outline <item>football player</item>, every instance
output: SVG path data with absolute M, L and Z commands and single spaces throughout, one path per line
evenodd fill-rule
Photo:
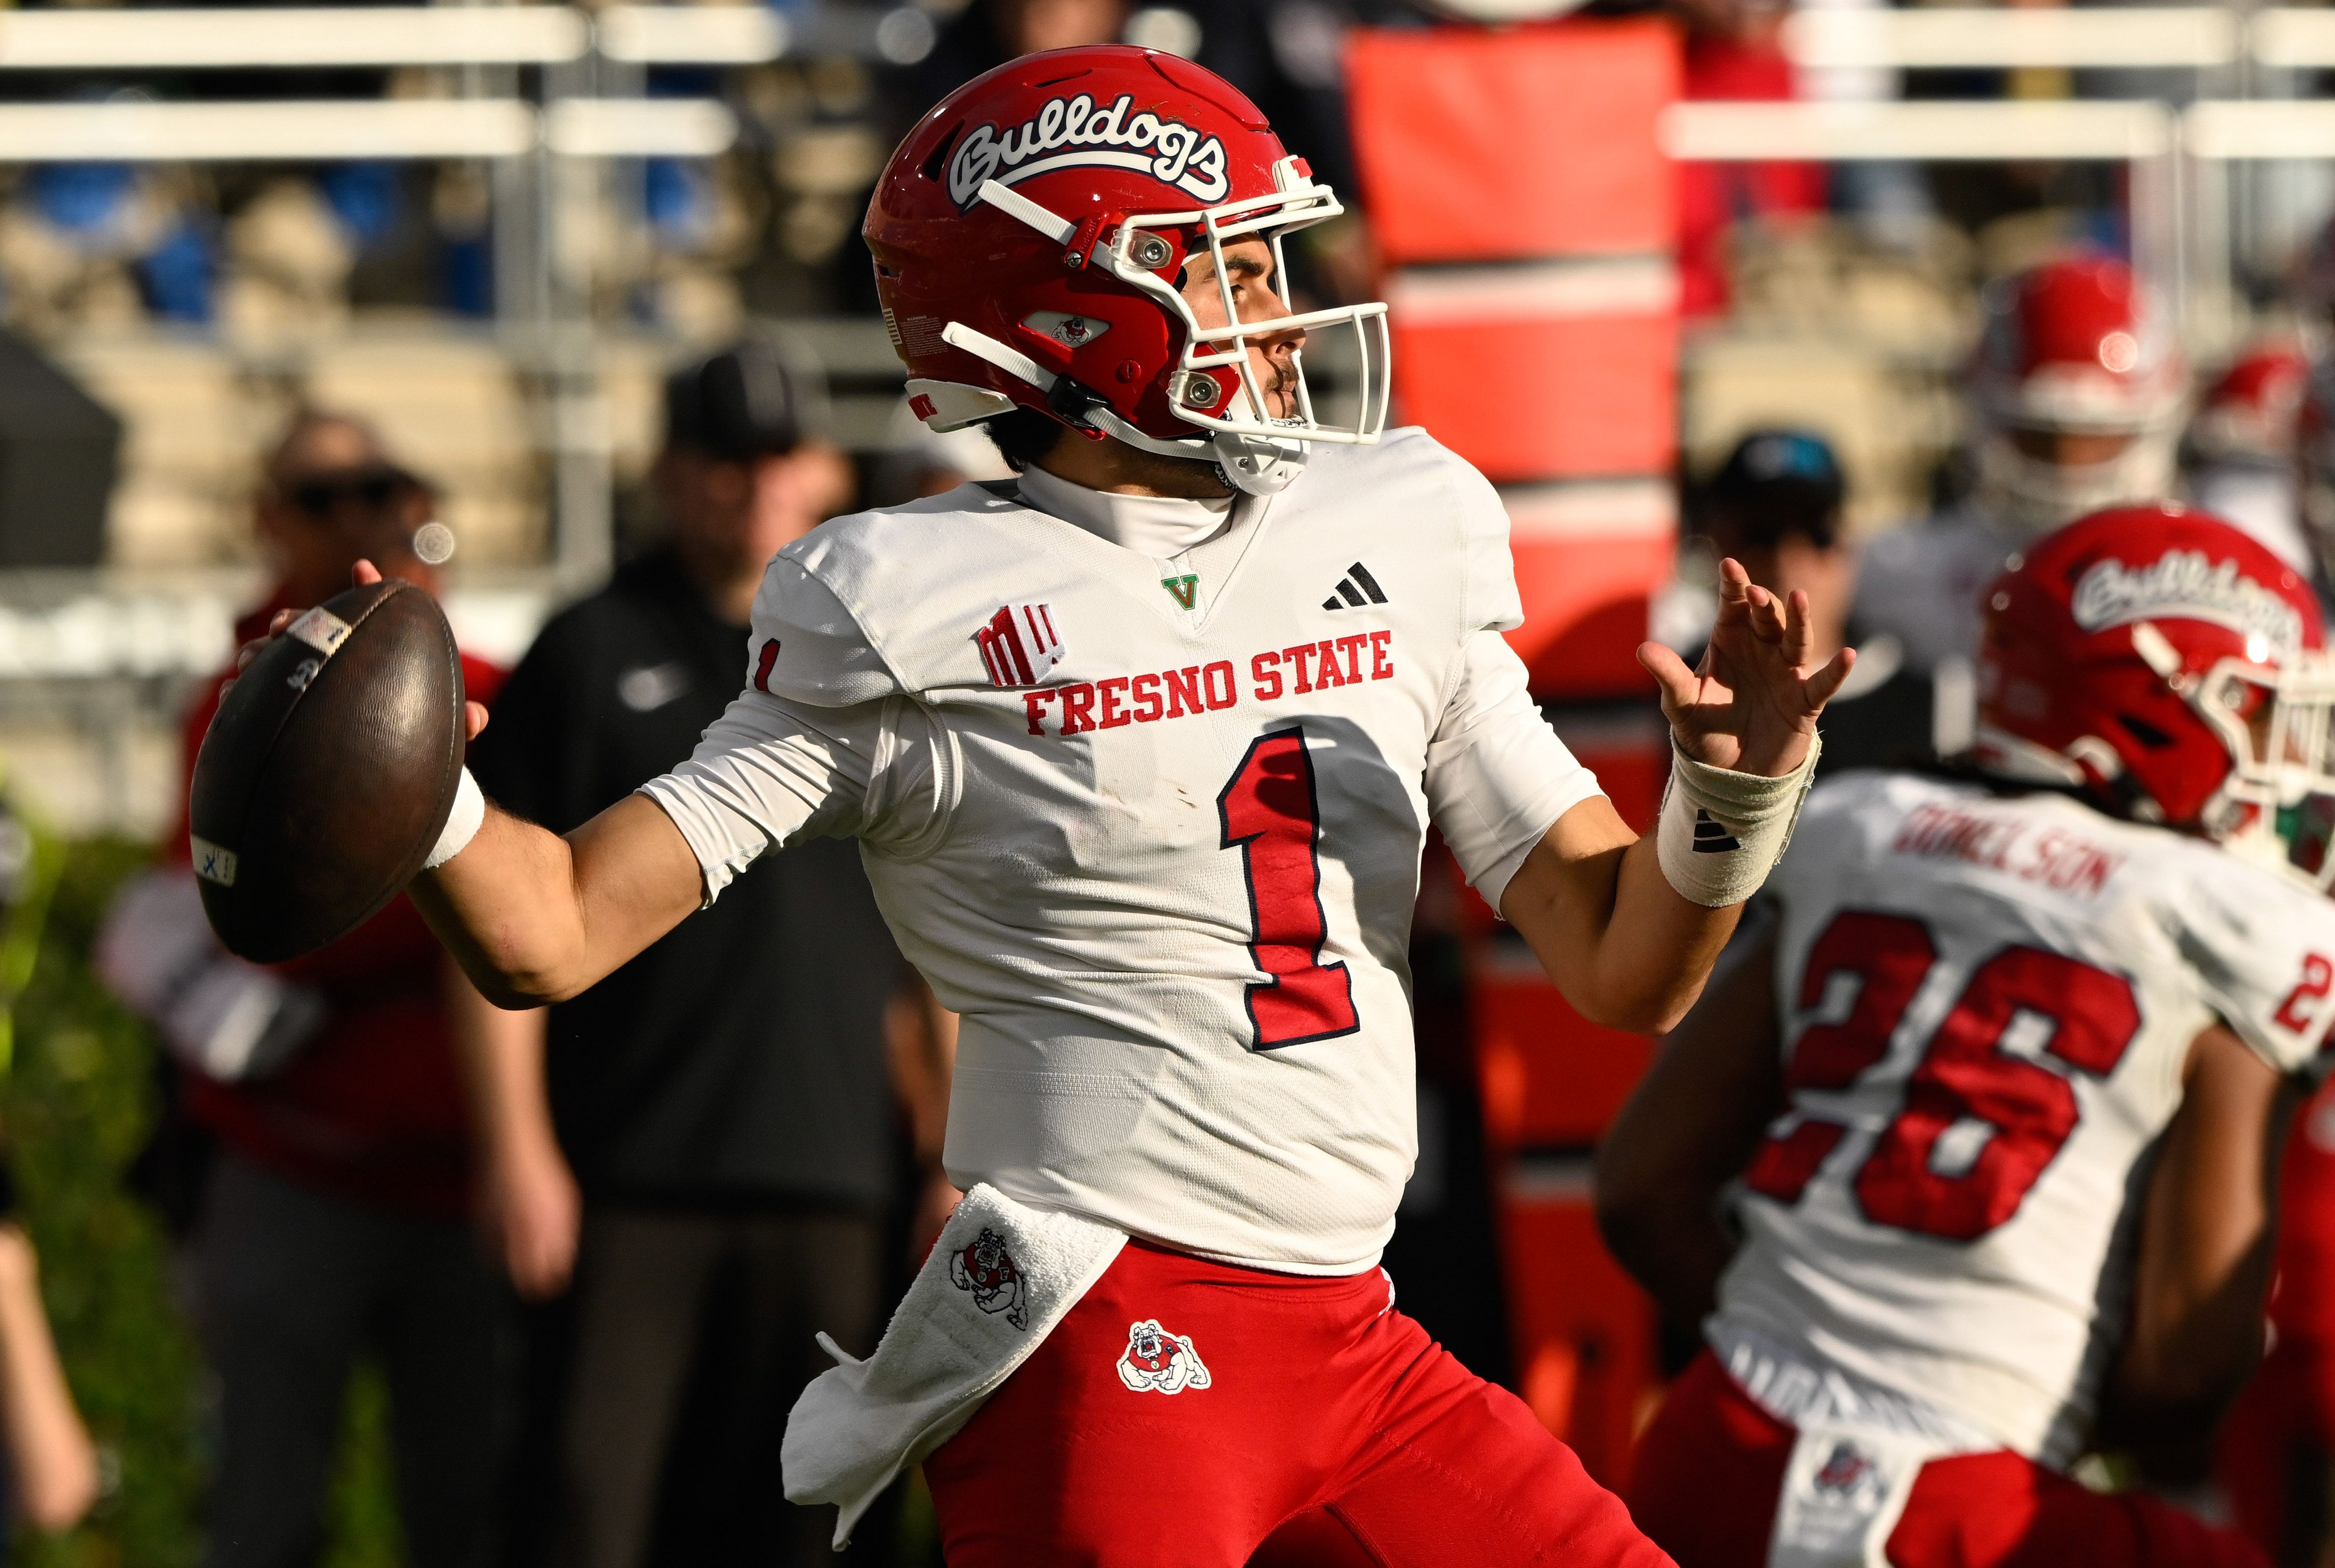
M 2335 360 L 2321 358 L 2310 366 L 2296 417 L 2293 439 L 2294 479 L 2299 519 L 2324 595 L 2335 581 Z
M 2203 393 L 2182 441 L 2183 489 L 2189 503 L 2239 527 L 2306 576 L 2319 569 L 2299 514 L 2298 426 L 2311 369 L 2308 359 L 2294 343 L 2274 339 L 2253 344 L 2233 360 Z
M 2100 512 L 2030 546 L 1986 598 L 1979 741 L 1966 771 L 1850 773 L 1817 790 L 1769 887 L 1775 915 L 1671 1038 L 1611 1133 L 1599 1164 L 1599 1216 L 1613 1248 L 1677 1321 L 1702 1323 L 1706 1350 L 1672 1388 L 1637 1455 L 1628 1498 L 1638 1523 L 1685 1568 L 1893 1564 L 1898 1568 L 2247 1563 L 2253 1548 L 2146 1495 L 2094 1494 L 2065 1474 L 2094 1444 L 2147 1446 L 2203 1435 L 2257 1358 L 2272 1240 L 2271 1182 L 2291 1078 L 2309 1072 L 2335 1011 L 2335 910 L 2325 895 L 2335 693 L 2316 600 L 2301 576 L 2235 528 L 2202 514 L 2156 505 Z
M 2167 327 L 2148 306 L 2127 266 L 2114 259 L 2081 255 L 2051 262 L 1991 286 L 1983 296 L 1984 319 L 1966 387 L 1975 434 L 1977 489 L 1964 504 L 1923 526 L 1879 534 L 1864 552 L 1852 621 L 1862 634 L 1886 634 L 1899 640 L 1911 670 L 1931 675 L 1952 661 L 1966 671 L 1978 645 L 1980 591 L 2022 544 L 2091 511 L 2170 494 L 2185 402 L 2185 369 Z
M 1377 1262 L 1415 1152 L 1412 1040 L 1403 954 L 1429 821 L 1584 1014 L 1630 1030 L 1661 1030 L 1684 1012 L 1786 836 L 1816 757 L 1815 716 L 1851 663 L 1808 659 L 1804 602 L 1781 603 L 1729 568 L 1720 627 L 1700 670 L 1649 646 L 1676 740 L 1675 783 L 1657 834 L 1639 841 L 1539 716 L 1501 632 L 1521 622 L 1499 499 L 1483 479 L 1419 431 L 1385 432 L 1383 305 L 1292 313 L 1282 296 L 1281 237 L 1341 210 L 1236 89 L 1170 54 L 1102 46 L 1028 56 L 966 84 L 921 120 L 886 168 L 866 227 L 916 412 L 938 429 L 986 421 L 1020 478 L 831 521 L 772 561 L 755 608 L 742 693 L 684 764 L 563 839 L 465 799 L 415 893 L 482 990 L 528 1006 L 575 994 L 711 899 L 762 854 L 805 835 L 856 836 L 899 944 L 963 1020 L 945 1164 L 967 1195 L 869 1361 L 841 1360 L 796 1407 L 785 1452 L 789 1495 L 840 1505 L 839 1534 L 902 1466 L 925 1459 L 950 1563 L 1239 1565 L 1286 1520 L 1330 1521 L 1388 1565 L 1662 1561 L 1519 1401 L 1466 1372 L 1398 1312 Z M 1366 379 L 1339 402 L 1303 374 L 1302 344 L 1323 331 L 1352 334 Z

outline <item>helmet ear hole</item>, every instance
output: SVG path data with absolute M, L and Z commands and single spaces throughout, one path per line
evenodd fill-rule
M 2175 744 L 2174 738 L 2163 730 L 2135 715 L 2126 713 L 2117 715 L 2117 722 L 2144 747 L 2150 750 L 2167 750 Z
M 960 120 L 939 139 L 931 153 L 919 168 L 919 173 L 928 181 L 938 182 L 942 178 L 948 156 L 964 127 L 964 121 Z

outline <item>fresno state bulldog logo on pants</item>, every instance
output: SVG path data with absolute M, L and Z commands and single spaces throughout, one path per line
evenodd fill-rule
M 949 1264 L 950 1280 L 958 1289 L 971 1292 L 976 1306 L 986 1314 L 1003 1314 L 1011 1326 L 1026 1331 L 1029 1321 L 1024 1285 L 1021 1274 L 1002 1237 L 993 1229 L 983 1227 L 971 1244 L 951 1255 Z
M 1211 1386 L 1211 1375 L 1196 1351 L 1191 1338 L 1167 1332 L 1157 1320 L 1145 1320 L 1130 1324 L 1128 1346 L 1116 1363 L 1119 1379 L 1132 1391 L 1156 1390 L 1172 1396 L 1187 1389 L 1203 1389 Z

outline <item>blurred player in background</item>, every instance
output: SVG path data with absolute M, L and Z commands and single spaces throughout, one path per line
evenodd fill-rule
M 461 986 L 456 1030 L 489 1125 L 509 1134 L 489 1149 L 482 1192 L 507 1270 L 526 1298 L 565 1298 L 532 1318 L 527 1468 L 520 1560 L 576 1568 L 641 1568 L 652 1563 L 817 1563 L 830 1559 L 824 1522 L 776 1495 L 785 1411 L 825 1363 L 817 1331 L 865 1355 L 880 1330 L 896 1189 L 895 1105 L 887 1082 L 887 1013 L 926 1062 L 911 1122 L 926 1128 L 926 1243 L 957 1195 L 936 1169 L 949 1077 L 916 981 L 892 944 L 852 845 L 826 839 L 801 845 L 585 994 L 549 1011 L 501 1011 Z M 819 427 L 817 383 L 771 344 L 753 339 L 675 371 L 665 386 L 665 440 L 655 471 L 668 537 L 596 594 L 553 618 L 511 677 L 470 760 L 490 799 L 555 830 L 570 830 L 663 771 L 721 716 L 743 678 L 751 602 L 769 558 L 849 503 L 850 467 Z
M 2268 1355 L 2224 1423 L 2216 1473 L 2239 1524 L 2281 1568 L 2316 1568 L 2335 1553 L 2335 1085 L 2319 1089 L 2296 1119 L 2281 1169 L 2279 1227 Z M 2329 442 L 2329 411 L 2335 389 L 2324 368 L 2297 367 L 2301 384 L 2289 432 L 2288 492 L 2307 564 L 2297 569 L 2312 575 L 2324 593 L 2335 530 L 2335 447 Z M 2251 399 L 2274 411 L 2284 404 L 2282 397 Z M 2274 480 L 2250 475 L 2257 489 L 2268 494 Z M 2285 377 L 2281 375 L 2255 377 L 2264 387 L 2278 387 Z
M 204 923 L 181 829 L 170 840 L 179 864 L 133 889 L 110 919 L 98 960 L 113 989 L 156 1024 L 174 1064 L 177 1101 L 217 1158 L 189 1163 L 197 1326 L 218 1392 L 219 1447 L 212 1490 L 208 1561 L 216 1568 L 305 1568 L 323 1548 L 325 1490 L 344 1428 L 344 1400 L 358 1354 L 377 1354 L 387 1380 L 402 1540 L 414 1568 L 476 1568 L 490 1548 L 502 1384 L 498 1284 L 470 1224 L 472 1130 L 450 1040 L 444 956 L 406 898 L 310 957 L 263 969 L 226 953 Z M 278 608 L 315 604 L 339 591 L 360 559 L 432 590 L 436 571 L 415 549 L 434 507 L 426 485 L 390 460 L 373 431 L 353 418 L 315 411 L 298 416 L 266 463 L 257 528 L 276 580 L 266 599 L 237 625 L 240 637 L 259 635 Z M 215 681 L 187 718 L 184 753 L 189 772 L 218 701 Z M 502 672 L 465 654 L 462 673 L 471 700 L 491 701 Z
M 2300 479 L 2297 469 L 2299 421 L 2311 373 L 2310 362 L 2296 344 L 2275 341 L 2254 345 L 2238 357 L 2203 392 L 2182 443 L 2182 489 L 2192 505 L 2238 526 L 2298 572 L 2315 576 L 2320 569 L 2300 517 Z
M 1820 788 L 1770 888 L 1776 915 L 1676 1033 L 1609 1135 L 1599 1165 L 1599 1211 L 1609 1243 L 1675 1321 L 1704 1323 L 1708 1350 L 1673 1388 L 1642 1444 L 1629 1491 L 1634 1517 L 1686 1568 L 1809 1568 L 1889 1561 L 1899 1568 L 2257 1563 L 2253 1546 L 2145 1495 L 2092 1493 L 2064 1473 L 2092 1447 L 2195 1446 L 2260 1355 L 2273 1220 L 2269 1184 L 2296 1076 L 2311 1071 L 2335 1011 L 2335 908 L 2325 897 L 2335 685 L 2309 586 L 2241 531 L 2201 514 L 2160 507 L 2106 511 L 2029 545 L 1988 597 L 1979 742 L 1966 772 L 1852 774 Z M 1719 1199 L 1740 1180 L 1731 1229 Z
M 2322 358 L 2313 361 L 2296 419 L 2294 440 L 2298 517 L 2323 596 L 2335 590 L 2335 359 Z
M 1908 670 L 1932 677 L 1937 687 L 1936 729 L 1950 751 L 1968 745 L 1972 663 L 1980 640 L 1980 592 L 2021 545 L 2084 514 L 2115 504 L 2153 499 L 2171 493 L 2187 389 L 2179 349 L 2122 261 L 2085 255 L 2051 262 L 1989 286 L 1983 297 L 1984 321 L 1966 386 L 1975 444 L 1976 489 L 1966 501 L 1925 525 L 1878 534 L 1865 549 L 1851 620 L 1863 634 L 1886 634 L 1900 642 Z

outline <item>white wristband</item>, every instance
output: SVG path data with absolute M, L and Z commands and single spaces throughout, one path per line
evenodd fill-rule
M 1673 767 L 1657 827 L 1657 855 L 1667 882 L 1688 901 L 1714 909 L 1741 903 L 1757 892 L 1784 852 L 1810 784 L 1820 750 L 1820 739 L 1812 733 L 1807 756 L 1793 773 L 1774 779 L 1709 766 L 1684 756 L 1673 740 Z
M 466 766 L 462 769 L 452 808 L 438 839 L 422 866 L 425 870 L 440 867 L 467 847 L 483 823 L 486 801 L 479 786 Z

